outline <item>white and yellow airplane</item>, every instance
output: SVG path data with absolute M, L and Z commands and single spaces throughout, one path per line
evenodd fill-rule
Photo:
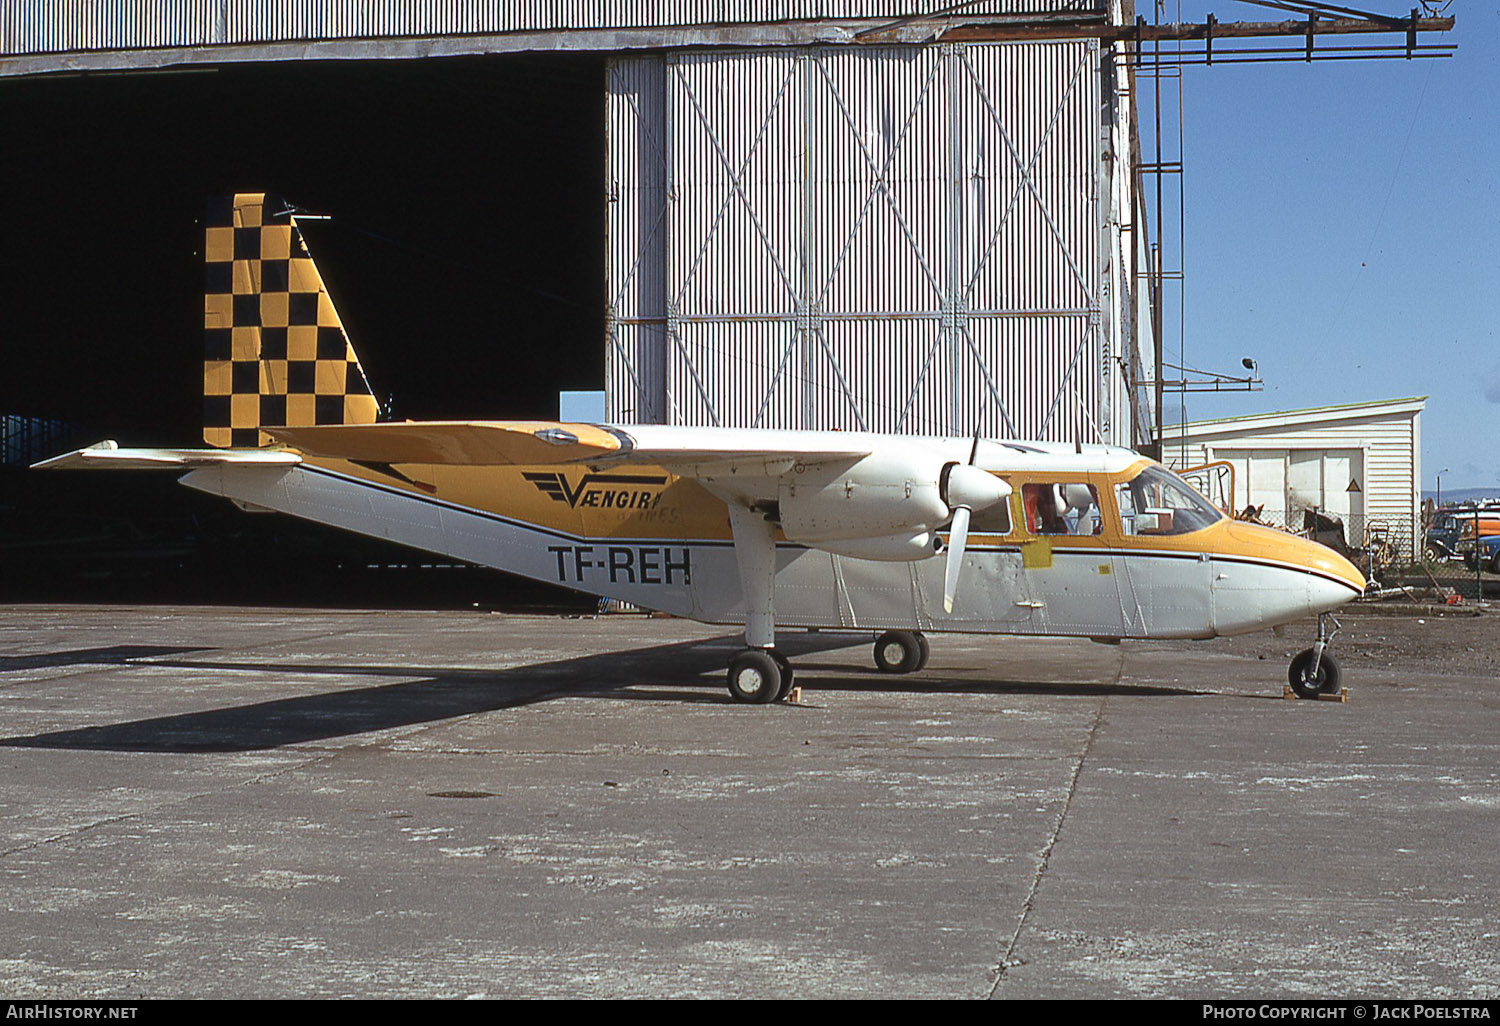
M 229 498 L 248 511 L 277 511 L 651 609 L 712 623 L 744 624 L 747 647 L 730 662 L 727 688 L 736 702 L 769 703 L 791 691 L 793 668 L 775 647 L 777 626 L 872 632 L 878 668 L 895 674 L 921 670 L 928 660 L 927 631 L 1086 637 L 1111 644 L 1125 638 L 1204 638 L 1245 633 L 1318 614 L 1318 640 L 1290 664 L 1289 683 L 1301 698 L 1339 690 L 1339 667 L 1327 650 L 1331 610 L 1362 594 L 1366 583 L 1356 568 L 1329 548 L 1272 529 L 1232 521 L 1167 468 L 1120 447 L 861 433 L 535 422 L 377 422 L 377 405 L 289 208 L 271 195 L 241 193 L 212 213 L 207 226 L 205 449 L 130 449 L 108 441 L 39 463 L 39 467 L 184 470 L 183 485 Z

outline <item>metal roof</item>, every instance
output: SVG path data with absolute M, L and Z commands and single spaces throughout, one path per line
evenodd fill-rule
M 1352 420 L 1375 416 L 1408 413 L 1420 413 L 1425 407 L 1427 395 L 1293 410 L 1251 414 L 1235 417 L 1209 419 L 1165 426 L 1165 432 L 1169 440 L 1248 428 L 1288 426 L 1339 420 Z
M 1107 13 L 1107 0 L 981 0 L 955 4 L 947 0 L 429 0 L 419 3 L 371 0 L 0 0 L 0 73 L 11 74 L 121 65 L 102 61 L 100 55 L 169 50 L 214 51 L 213 58 L 200 53 L 172 55 L 171 61 L 218 59 L 234 60 L 309 57 L 409 57 L 517 49 L 617 49 L 646 46 L 751 44 L 758 40 L 744 29 L 765 30 L 764 44 L 807 43 L 808 25 L 827 42 L 856 42 L 853 32 L 874 29 L 931 33 L 951 16 L 1032 19 L 1064 16 L 1071 19 L 1098 17 Z M 44 55 L 70 56 L 74 63 L 17 65 L 3 59 Z M 259 57 L 235 53 L 246 46 L 258 49 Z M 297 49 L 263 49 L 296 43 Z

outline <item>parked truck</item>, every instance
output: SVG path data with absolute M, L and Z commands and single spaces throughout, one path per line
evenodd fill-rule
M 1435 514 L 1425 533 L 1424 547 L 1429 559 L 1437 560 L 1451 559 L 1459 555 L 1459 541 L 1466 531 L 1472 538 L 1476 513 L 1478 517 L 1481 536 L 1500 535 L 1500 509 L 1482 508 L 1439 509 Z
M 1489 520 L 1481 516 L 1477 519 L 1472 517 L 1460 527 L 1458 539 L 1455 547 L 1457 555 L 1472 569 L 1478 569 L 1480 565 L 1487 566 L 1491 572 L 1500 574 L 1500 520 Z

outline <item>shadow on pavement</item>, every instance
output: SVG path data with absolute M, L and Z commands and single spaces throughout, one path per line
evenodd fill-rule
M 569 697 L 593 696 L 627 700 L 730 704 L 722 682 L 729 654 L 740 649 L 738 634 L 494 670 L 363 663 L 312 664 L 301 662 L 218 661 L 178 656 L 203 649 L 156 646 L 126 646 L 17 657 L 0 662 L 0 671 L 91 662 L 207 671 L 368 678 L 401 678 L 396 682 L 100 726 L 0 738 L 0 747 L 134 752 L 229 752 L 262 750 L 420 724 Z M 798 681 L 816 692 L 946 693 L 988 695 L 1125 696 L 1194 696 L 1212 693 L 1185 688 L 1111 683 L 955 679 L 936 667 L 910 677 L 897 677 L 840 660 L 833 664 L 799 665 Z M 863 636 L 809 633 L 785 635 L 779 647 L 793 659 L 868 644 Z

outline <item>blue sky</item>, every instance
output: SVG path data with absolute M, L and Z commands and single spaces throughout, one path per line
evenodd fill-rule
M 1259 393 L 1195 394 L 1186 397 L 1187 420 L 1427 394 L 1422 423 L 1422 486 L 1430 490 L 1439 471 L 1447 488 L 1500 488 L 1500 336 L 1495 327 L 1500 275 L 1500 1 L 1453 0 L 1454 31 L 1427 41 L 1456 43 L 1457 55 L 1442 60 L 1379 60 L 1189 67 L 1183 77 L 1185 348 L 1187 365 L 1239 374 L 1242 356 L 1256 359 L 1266 387 Z M 1231 0 L 1182 0 L 1181 19 L 1201 22 L 1211 10 L 1221 22 L 1282 20 L 1279 12 Z M 1403 15 L 1411 4 L 1372 0 L 1365 9 Z M 1165 334 L 1169 361 L 1176 362 L 1178 334 L 1171 314 Z M 1182 417 L 1178 396 L 1168 394 L 1163 418 L 1171 425 Z M 1169 189 L 1165 204 L 1173 219 L 1162 233 L 1174 244 L 1176 199 Z M 1174 108 L 1164 116 L 1164 135 L 1176 132 L 1175 96 L 1163 93 Z M 1149 112 L 1143 112 L 1143 145 L 1150 160 Z

